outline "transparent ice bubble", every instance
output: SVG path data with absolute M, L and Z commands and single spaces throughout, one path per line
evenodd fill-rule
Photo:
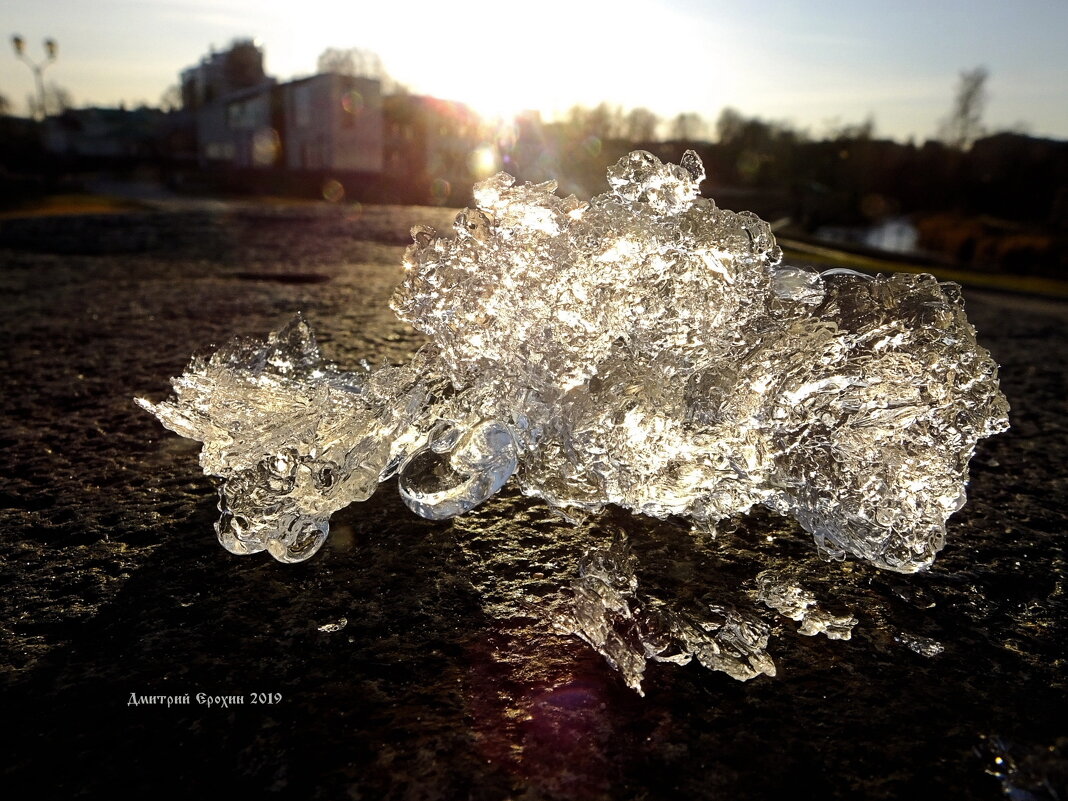
M 515 437 L 510 427 L 502 422 L 492 420 L 480 422 L 458 438 L 451 450 L 444 450 L 445 439 L 439 439 L 415 452 L 400 469 L 399 488 L 401 496 L 407 506 L 422 517 L 437 520 L 446 519 L 469 511 L 497 492 L 516 470 L 518 459 Z

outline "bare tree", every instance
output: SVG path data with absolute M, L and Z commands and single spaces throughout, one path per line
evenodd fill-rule
M 592 133 L 603 140 L 620 138 L 623 132 L 623 113 L 621 107 L 602 102 L 591 111 Z
M 961 73 L 959 82 L 952 109 L 949 115 L 943 122 L 940 128 L 941 139 L 948 145 L 958 149 L 966 149 L 984 132 L 981 120 L 987 99 L 986 83 L 989 76 L 988 70 L 983 65 Z
M 70 92 L 53 82 L 43 86 L 43 109 L 38 98 L 32 95 L 27 97 L 27 104 L 33 117 L 41 119 L 47 116 L 59 115 L 66 110 L 73 107 L 73 98 Z
M 671 124 L 671 138 L 676 141 L 687 141 L 692 142 L 704 138 L 707 127 L 704 120 L 699 114 L 691 112 L 677 114 Z
M 319 73 L 334 73 L 351 76 L 356 76 L 382 80 L 385 72 L 380 57 L 373 52 L 359 48 L 328 48 L 318 57 L 317 68 Z
M 165 111 L 176 111 L 181 108 L 183 102 L 181 88 L 178 84 L 172 84 L 163 92 L 160 98 L 159 103 L 160 108 Z
M 344 75 L 355 75 L 356 71 L 354 58 L 351 49 L 328 48 L 321 53 L 317 61 L 317 73 L 334 73 Z
M 639 107 L 631 110 L 625 117 L 623 127 L 623 136 L 631 142 L 647 142 L 655 139 L 660 122 L 658 116 L 647 108 Z
M 724 107 L 715 123 L 717 139 L 720 144 L 730 144 L 739 141 L 743 138 L 748 121 L 739 111 L 731 107 Z
M 408 94 L 408 89 L 389 74 L 378 55 L 372 51 L 360 48 L 328 48 L 318 57 L 317 68 L 318 73 L 330 73 L 367 78 L 380 81 L 383 91 L 390 94 Z
M 842 123 L 838 117 L 824 121 L 824 129 L 823 139 L 831 141 L 868 141 L 874 137 L 876 128 L 874 116 L 870 114 L 866 119 L 858 123 Z
M 615 139 L 623 135 L 625 127 L 622 110 L 617 106 L 612 106 L 603 102 L 594 108 L 590 109 L 580 105 L 573 106 L 567 113 L 565 124 L 570 136 L 576 140 L 586 137 L 593 136 L 602 140 Z

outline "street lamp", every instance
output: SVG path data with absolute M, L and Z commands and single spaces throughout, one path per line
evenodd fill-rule
M 22 36 L 16 34 L 11 37 L 16 56 L 30 67 L 34 74 L 37 93 L 37 112 L 35 116 L 39 119 L 43 119 L 45 115 L 45 92 L 43 78 L 43 71 L 57 59 L 58 45 L 54 39 L 48 38 L 43 41 L 46 54 L 46 60 L 39 62 L 33 62 L 25 53 L 25 41 Z

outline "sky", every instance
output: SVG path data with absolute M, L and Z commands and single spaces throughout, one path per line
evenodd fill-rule
M 984 65 L 990 73 L 985 121 L 988 130 L 1021 129 L 1036 135 L 1068 139 L 1068 0 L 896 0 L 767 0 L 757 3 L 722 0 L 528 0 L 524 3 L 438 0 L 347 0 L 3 0 L 0 33 L 23 35 L 31 58 L 44 59 L 43 39 L 57 39 L 60 55 L 44 76 L 71 92 L 76 105 L 156 104 L 183 68 L 197 63 L 213 46 L 223 50 L 233 38 L 254 38 L 265 48 L 267 73 L 281 80 L 314 73 L 317 57 L 324 49 L 357 47 L 376 52 L 391 75 L 414 92 L 465 102 L 484 115 L 505 115 L 536 108 L 549 120 L 576 104 L 593 106 L 603 101 L 629 108 L 647 107 L 663 117 L 694 111 L 712 123 L 725 105 L 766 120 L 786 121 L 818 137 L 832 126 L 874 119 L 877 136 L 921 141 L 934 135 L 949 110 L 961 71 Z M 32 73 L 9 48 L 0 54 L 0 90 L 21 114 L 33 89 Z

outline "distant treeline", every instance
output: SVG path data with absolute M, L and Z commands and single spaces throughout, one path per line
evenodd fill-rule
M 605 168 L 634 147 L 647 149 L 666 161 L 678 161 L 685 149 L 695 149 L 703 160 L 708 178 L 701 189 L 725 208 L 753 210 L 766 219 L 788 221 L 791 231 L 811 233 L 823 225 L 865 225 L 890 216 L 911 216 L 919 231 L 921 247 L 968 267 L 1068 277 L 1068 143 L 1009 132 L 982 137 L 967 144 L 931 140 L 919 145 L 875 138 L 872 122 L 839 127 L 816 140 L 788 125 L 749 118 L 727 108 L 711 130 L 697 115 L 681 115 L 669 124 L 667 133 L 696 135 L 643 139 L 634 135 L 657 131 L 657 120 L 646 113 L 615 113 L 603 107 L 593 110 L 574 109 L 565 120 L 542 125 L 536 118 L 519 123 L 515 140 L 504 148 L 505 169 L 524 180 L 559 179 L 562 191 L 586 197 L 604 190 Z
M 592 110 L 574 109 L 564 121 L 542 125 L 520 124 L 517 140 L 507 153 L 519 177 L 534 180 L 564 176 L 565 189 L 585 193 L 602 189 L 605 167 L 631 148 L 643 147 L 666 159 L 677 160 L 685 148 L 694 148 L 703 159 L 708 175 L 705 194 L 744 189 L 754 196 L 783 197 L 788 206 L 764 211 L 789 213 L 805 226 L 863 221 L 892 214 L 952 211 L 1064 227 L 1068 216 L 1068 142 L 1040 139 L 1017 133 L 1001 133 L 979 139 L 967 149 L 932 140 L 919 145 L 875 138 L 873 122 L 841 126 L 816 140 L 786 124 L 745 117 L 733 109 L 724 109 L 712 130 L 697 114 L 679 115 L 667 127 L 668 141 L 638 135 L 656 133 L 659 121 L 650 112 L 640 109 L 625 113 L 602 106 Z
M 768 122 L 726 108 L 711 127 L 697 114 L 681 114 L 666 124 L 644 108 L 625 112 L 603 104 L 593 109 L 575 108 L 561 120 L 545 123 L 535 113 L 521 117 L 514 125 L 463 134 L 466 151 L 457 135 L 445 139 L 460 157 L 444 183 L 433 169 L 409 175 L 386 169 L 379 175 L 301 175 L 283 169 L 200 172 L 193 162 L 175 159 L 169 140 L 147 160 L 183 186 L 261 193 L 315 194 L 326 178 L 342 180 L 348 199 L 376 202 L 469 204 L 469 186 L 481 176 L 466 153 L 491 149 L 497 153 L 500 168 L 525 181 L 558 180 L 561 191 L 585 198 L 605 190 L 605 169 L 628 151 L 639 147 L 675 163 L 687 148 L 698 151 L 708 176 L 701 189 L 725 208 L 751 210 L 770 220 L 789 220 L 793 230 L 813 232 L 823 225 L 862 225 L 893 215 L 910 215 L 920 231 L 921 245 L 967 266 L 1068 276 L 1068 142 L 1036 138 L 1021 133 L 1003 133 L 951 144 L 933 139 L 919 145 L 876 138 L 872 122 L 835 127 L 817 139 L 784 123 Z M 54 185 L 39 176 L 86 168 L 44 154 L 37 123 L 0 116 L 0 183 L 10 198 Z M 443 183 L 451 188 L 447 195 L 435 194 L 432 188 Z

